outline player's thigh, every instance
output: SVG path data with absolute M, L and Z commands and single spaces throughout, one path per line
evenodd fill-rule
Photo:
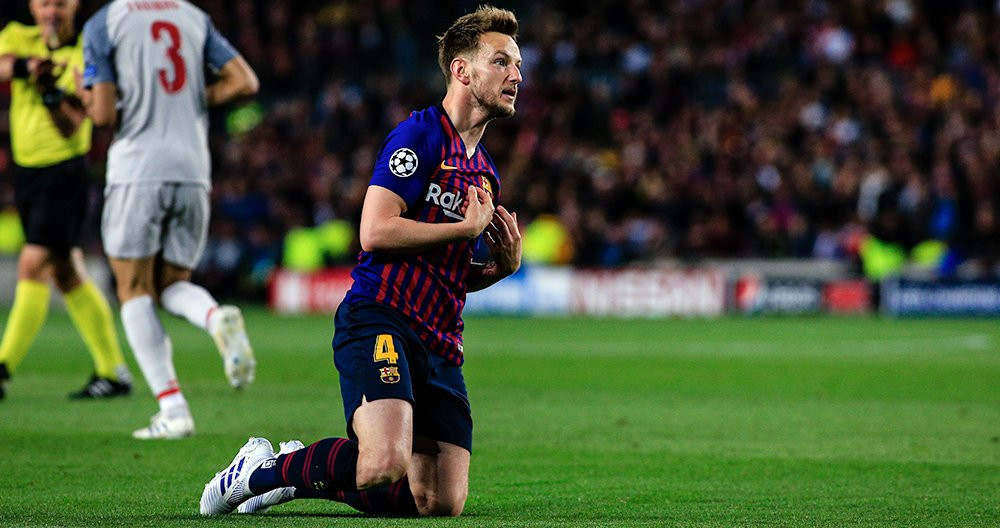
M 363 404 L 369 404 L 381 400 L 401 400 L 409 404 L 413 402 L 412 377 L 407 349 L 409 344 L 406 334 L 410 331 L 393 310 L 369 301 L 342 302 L 334 317 L 335 329 L 333 340 L 334 362 L 340 377 L 340 386 L 349 436 L 355 437 L 354 417 Z
M 153 256 L 160 252 L 162 228 L 166 213 L 162 198 L 163 184 L 156 182 L 147 183 L 125 183 L 109 185 L 105 190 L 105 201 L 102 216 L 102 238 L 106 254 L 112 258 L 122 260 L 142 259 Z
M 412 407 L 409 401 L 398 399 L 380 399 L 371 402 L 363 400 L 362 405 L 355 411 L 352 424 L 358 443 L 359 454 L 357 468 L 357 483 L 362 487 L 387 484 L 400 478 L 407 472 L 412 451 Z
M 412 333 L 393 310 L 370 302 L 344 302 L 337 310 L 333 343 L 335 364 L 340 377 L 340 386 L 349 436 L 359 442 L 358 485 L 384 483 L 385 478 L 397 479 L 405 473 L 412 449 L 413 415 L 413 400 L 412 377 L 408 353 Z
M 205 187 L 195 184 L 173 184 L 167 188 L 169 196 L 168 214 L 166 218 L 162 242 L 162 256 L 165 263 L 171 264 L 178 268 L 190 270 L 196 267 L 204 251 L 207 242 L 210 213 L 209 191 Z
M 414 496 L 420 514 L 426 516 L 455 516 L 462 513 L 468 494 L 468 479 L 471 456 L 470 452 L 463 447 L 445 442 L 440 442 L 416 435 L 414 439 L 414 450 L 408 474 L 411 491 Z

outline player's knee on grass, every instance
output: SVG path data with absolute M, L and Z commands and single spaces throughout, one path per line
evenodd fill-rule
M 402 478 L 406 473 L 409 463 L 409 457 L 394 453 L 383 453 L 379 456 L 359 456 L 356 473 L 356 481 L 358 489 L 366 489 L 385 486 Z
M 444 489 L 436 490 L 426 486 L 414 485 L 411 481 L 411 487 L 418 511 L 421 516 L 446 517 L 455 517 L 461 515 L 464 509 L 464 505 L 467 498 L 467 489 L 455 490 Z

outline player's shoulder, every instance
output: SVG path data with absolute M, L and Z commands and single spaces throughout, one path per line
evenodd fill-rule
M 443 140 L 442 124 L 440 120 L 441 115 L 439 111 L 436 107 L 430 107 L 425 109 L 413 111 L 408 118 L 398 124 L 390 135 L 409 140 L 423 142 L 430 144 L 439 142 Z
M 432 106 L 421 110 L 416 110 L 411 113 L 408 118 L 401 122 L 397 127 L 410 130 L 418 131 L 435 132 L 440 131 L 441 127 L 440 116 L 441 115 L 437 108 Z

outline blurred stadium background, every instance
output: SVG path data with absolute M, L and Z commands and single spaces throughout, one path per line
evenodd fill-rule
M 520 15 L 524 79 L 516 118 L 493 123 L 483 141 L 502 170 L 504 203 L 519 214 L 525 238 L 525 271 L 486 298 L 470 298 L 470 311 L 607 313 L 662 315 L 755 311 L 800 312 L 883 310 L 892 313 L 1000 313 L 1000 214 L 1000 2 L 912 0 L 844 1 L 605 1 L 583 2 L 500 1 Z M 357 248 L 355 233 L 362 198 L 381 139 L 412 110 L 438 102 L 444 90 L 433 40 L 455 17 L 476 7 L 476 1 L 384 1 L 198 0 L 261 75 L 262 92 L 254 104 L 213 113 L 214 192 L 211 240 L 197 278 L 224 298 L 264 301 L 283 311 L 328 310 L 337 303 Z M 0 250 L 14 256 L 19 244 L 11 178 L 0 178 Z M 0 22 L 27 18 L 26 0 L 3 0 Z M 99 178 L 108 136 L 103 135 L 91 154 Z M 11 164 L 7 141 L 0 139 L 0 172 Z M 104 2 L 82 0 L 81 21 Z M 96 212 L 90 223 L 94 249 L 99 251 Z

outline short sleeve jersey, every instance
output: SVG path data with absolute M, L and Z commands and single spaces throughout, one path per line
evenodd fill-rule
M 210 187 L 210 160 L 208 146 L 208 115 L 205 85 L 205 66 L 217 70 L 237 55 L 235 49 L 215 28 L 207 14 L 185 0 L 114 0 L 96 13 L 84 26 L 85 86 L 90 87 L 99 83 L 113 83 L 118 87 L 120 124 L 108 154 L 107 184 L 160 181 L 194 183 Z
M 41 95 L 29 79 L 13 79 L 10 113 L 11 145 L 14 162 L 23 167 L 36 168 L 50 166 L 87 153 L 91 146 L 92 126 L 90 120 L 85 120 L 69 138 L 63 137 L 54 123 L 49 111 L 43 104 Z M 68 93 L 75 93 L 74 71 L 83 70 L 82 38 L 75 39 L 71 44 L 52 50 L 47 47 L 39 27 L 10 22 L 0 33 L 0 55 L 12 55 L 18 57 L 48 57 L 56 64 L 57 86 Z
M 477 186 L 487 191 L 495 203 L 499 197 L 500 184 L 495 164 L 481 145 L 468 157 L 464 143 L 442 107 L 435 106 L 412 114 L 389 134 L 379 153 L 370 184 L 388 189 L 402 198 L 407 206 L 403 216 L 420 222 L 437 223 L 459 222 L 463 219 L 461 208 L 471 186 Z M 481 240 L 450 243 L 418 253 L 394 254 L 362 251 L 352 272 L 354 283 L 344 302 L 366 299 L 390 306 L 399 312 L 431 351 L 460 366 L 463 362 L 462 333 L 464 324 L 461 315 L 466 299 L 468 277 L 474 249 Z

